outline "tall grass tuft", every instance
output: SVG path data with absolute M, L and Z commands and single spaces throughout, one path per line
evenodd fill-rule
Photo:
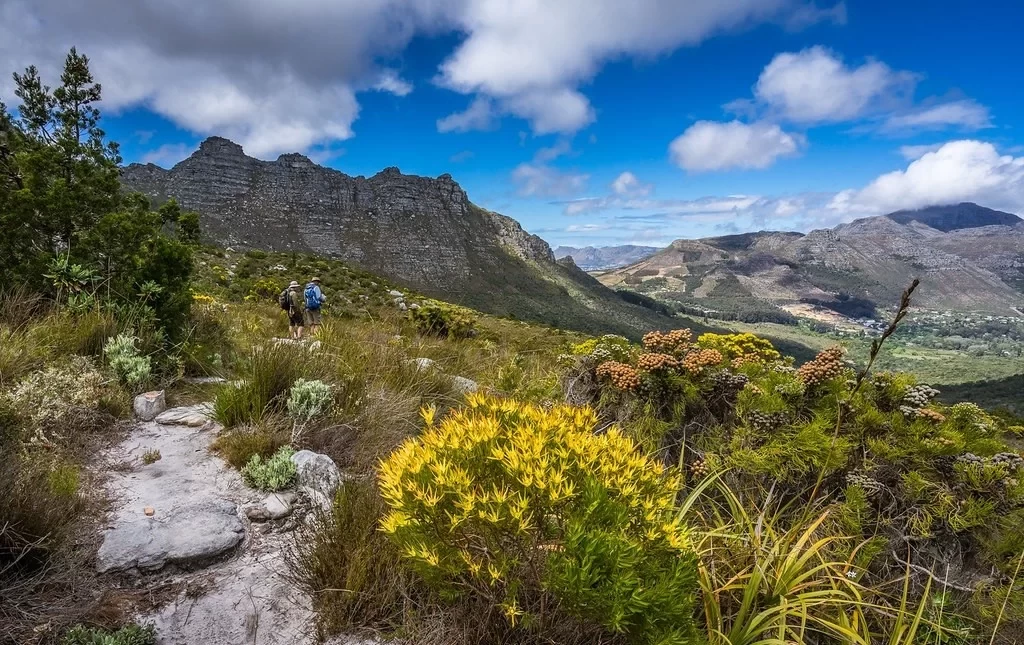
M 225 386 L 219 391 L 214 404 L 214 418 L 228 428 L 245 424 L 258 424 L 271 413 L 284 413 L 289 392 L 293 384 L 302 377 L 319 378 L 330 372 L 330 362 L 322 352 L 312 350 L 306 345 L 296 345 L 280 343 L 271 343 L 250 349 L 242 382 Z

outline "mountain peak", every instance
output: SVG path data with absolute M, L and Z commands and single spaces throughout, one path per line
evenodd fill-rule
M 903 210 L 888 214 L 884 217 L 906 226 L 912 222 L 917 222 L 944 232 L 949 232 L 955 230 L 997 225 L 1012 226 L 1022 221 L 1020 217 L 1013 214 L 988 208 L 969 202 L 963 202 L 958 204 L 933 206 L 915 210 Z
M 242 146 L 228 139 L 218 136 L 211 136 L 206 139 L 200 144 L 198 152 L 204 154 L 215 155 L 245 156 Z

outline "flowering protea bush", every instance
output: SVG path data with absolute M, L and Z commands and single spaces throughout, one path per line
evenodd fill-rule
M 635 642 L 684 643 L 692 636 L 697 559 L 674 507 L 680 479 L 639 452 L 632 441 L 615 428 L 595 435 L 597 419 L 593 409 L 563 406 L 547 409 L 515 401 L 472 395 L 464 408 L 437 422 L 432 408 L 423 411 L 426 429 L 420 437 L 409 440 L 380 465 L 380 491 L 389 508 L 381 527 L 401 551 L 403 557 L 428 583 L 454 596 L 470 594 L 497 605 L 512 624 L 532 624 L 542 607 L 555 608 L 628 636 Z

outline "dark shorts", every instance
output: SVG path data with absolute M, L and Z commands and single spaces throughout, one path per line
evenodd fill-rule
M 304 326 L 304 318 L 302 312 L 297 312 L 293 314 L 291 312 L 289 315 L 289 326 Z
M 305 321 L 307 325 L 317 325 L 321 324 L 321 311 L 318 309 L 307 309 L 305 312 Z

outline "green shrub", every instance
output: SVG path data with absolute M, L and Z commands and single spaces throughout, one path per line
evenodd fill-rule
M 44 424 L 57 424 L 77 409 L 96 410 L 108 392 L 103 376 L 86 357 L 74 356 L 66 360 L 31 374 L 21 380 L 7 396 L 10 406 L 34 424 L 40 433 Z
M 160 460 L 162 456 L 159 450 L 155 449 L 147 449 L 143 454 L 141 459 L 144 465 L 150 465 Z
M 258 423 L 268 415 L 277 412 L 284 412 L 291 389 L 297 380 L 304 377 L 316 377 L 329 372 L 331 368 L 329 358 L 304 346 L 297 346 L 286 344 L 272 344 L 253 347 L 247 359 L 247 373 L 242 383 L 228 385 L 219 390 L 214 403 L 214 418 L 226 427 Z
M 255 454 L 263 458 L 269 458 L 280 448 L 288 443 L 289 431 L 278 417 L 269 417 L 255 425 L 245 425 L 222 432 L 212 445 L 229 464 L 235 468 L 240 469 L 246 465 Z
M 258 455 L 253 455 L 248 462 L 241 470 L 242 478 L 248 486 L 264 491 L 272 492 L 282 490 L 290 486 L 296 478 L 296 467 L 291 458 L 295 451 L 286 445 L 280 449 L 268 459 L 264 459 Z
M 154 627 L 150 626 L 143 627 L 136 625 L 132 625 L 113 631 L 90 628 L 79 625 L 70 630 L 61 641 L 61 645 L 156 645 L 156 633 Z
M 140 356 L 136 346 L 137 338 L 127 334 L 121 334 L 107 342 L 104 348 L 104 353 L 112 370 L 120 381 L 131 388 L 138 388 L 150 379 L 152 368 L 151 362 L 148 356 Z
M 457 339 L 471 337 L 475 332 L 474 327 L 476 323 L 476 317 L 467 309 L 434 301 L 423 302 L 419 308 L 410 310 L 410 316 L 420 333 L 442 338 Z
M 289 415 L 298 422 L 304 423 L 330 410 L 333 397 L 333 390 L 331 386 L 319 380 L 309 380 L 299 377 L 292 386 L 287 403 L 287 410 Z
M 591 409 L 562 406 L 549 409 L 473 394 L 464 408 L 435 425 L 432 410 L 423 412 L 428 426 L 422 437 L 409 440 L 380 466 L 381 494 L 391 509 L 381 524 L 411 567 L 436 589 L 453 597 L 469 593 L 494 604 L 512 625 L 537 623 L 545 618 L 542 607 L 556 608 L 641 643 L 688 643 L 694 634 L 693 615 L 697 575 L 696 556 L 674 510 L 679 481 L 636 450 L 635 445 L 615 428 L 596 436 L 596 417 Z

